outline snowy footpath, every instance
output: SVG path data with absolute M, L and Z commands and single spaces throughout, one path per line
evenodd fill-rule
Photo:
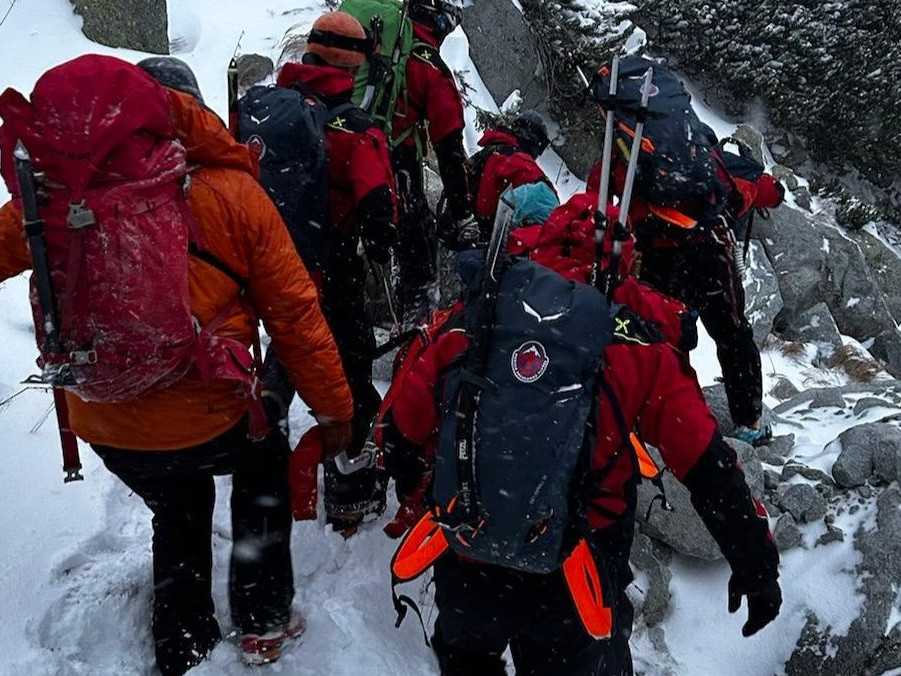
M 39 390 L 20 391 L 20 382 L 34 371 L 35 351 L 25 276 L 0 285 L 0 476 L 0 676 L 152 675 L 153 651 L 149 628 L 151 594 L 150 513 L 136 497 L 104 469 L 88 447 L 82 446 L 85 482 L 63 486 L 58 443 L 49 394 Z M 388 564 L 395 544 L 381 533 L 381 523 L 375 523 L 347 542 L 319 522 L 294 526 L 295 603 L 309 626 L 303 640 L 276 665 L 252 671 L 241 667 L 234 641 L 223 641 L 208 662 L 190 673 L 209 676 L 252 673 L 321 676 L 428 676 L 438 670 L 414 616 L 396 631 L 389 587 Z M 673 567 L 672 608 L 664 623 L 671 655 L 660 655 L 640 625 L 633 640 L 637 668 L 645 674 L 676 673 L 682 676 L 768 676 L 781 673 L 811 609 L 838 634 L 854 619 L 860 602 L 853 570 L 857 556 L 849 540 L 808 551 L 798 549 L 784 556 L 782 576 L 786 600 L 781 618 L 752 640 L 740 639 L 742 617 L 726 615 L 727 566 L 676 558 Z M 310 25 L 325 5 L 314 0 L 271 0 L 262 4 L 237 0 L 170 0 L 171 32 L 188 51 L 180 55 L 195 68 L 208 103 L 222 113 L 225 107 L 225 67 L 243 31 L 242 52 L 277 56 L 279 40 L 290 25 Z M 26 0 L 17 4 L 0 30 L 0 84 L 28 92 L 43 70 L 84 52 L 102 52 L 137 61 L 143 54 L 108 49 L 86 41 L 67 0 Z M 775 432 L 797 434 L 796 456 L 827 471 L 831 465 L 828 444 L 846 428 L 866 420 L 821 410 L 785 413 Z M 215 599 L 224 634 L 234 631 L 227 619 L 226 573 L 230 538 L 228 515 L 229 479 L 217 479 Z M 842 376 L 817 372 L 803 356 L 791 358 L 774 351 L 764 353 L 765 392 L 782 376 L 804 390 L 815 376 L 841 385 Z M 468 56 L 467 40 L 461 30 L 449 40 L 445 50 L 448 62 L 466 80 L 473 105 L 496 109 Z M 706 385 L 719 375 L 714 348 L 706 337 L 692 359 Z M 545 165 L 567 194 L 579 189 L 579 185 L 553 157 Z M 435 619 L 427 585 L 417 582 L 404 591 L 422 601 L 425 616 Z M 873 516 L 871 504 L 840 525 L 850 533 Z M 298 402 L 292 411 L 295 435 L 311 423 Z M 805 527 L 804 540 L 816 540 L 822 525 Z M 630 592 L 640 604 L 643 591 L 640 578 Z M 471 126 L 466 139 L 471 148 L 477 135 Z

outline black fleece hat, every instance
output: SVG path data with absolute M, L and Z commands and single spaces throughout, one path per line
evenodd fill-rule
M 196 78 L 191 68 L 183 61 L 177 58 L 169 56 L 151 57 L 141 61 L 136 65 L 145 71 L 162 85 L 188 94 L 197 99 L 200 103 L 205 103 Z

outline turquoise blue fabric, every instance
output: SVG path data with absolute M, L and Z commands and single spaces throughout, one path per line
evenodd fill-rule
M 553 210 L 559 206 L 559 201 L 553 190 L 544 182 L 526 184 L 515 188 L 510 196 L 512 202 L 515 206 L 513 221 L 513 228 L 524 226 L 543 224 L 548 218 Z

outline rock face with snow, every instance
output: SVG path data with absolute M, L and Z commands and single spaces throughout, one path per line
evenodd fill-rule
M 901 374 L 901 340 L 895 322 L 877 282 L 859 246 L 842 231 L 828 214 L 822 213 L 812 218 L 798 210 L 784 207 L 773 211 L 771 220 L 758 223 L 755 227 L 756 236 L 763 242 L 768 258 L 773 264 L 785 305 L 776 322 L 778 332 L 803 325 L 802 314 L 825 302 L 840 331 L 861 341 L 874 340 L 873 355 L 885 361 L 891 374 Z
M 755 341 L 759 347 L 763 345 L 773 328 L 774 321 L 784 306 L 782 296 L 774 269 L 766 254 L 764 247 L 758 241 L 753 241 L 749 253 L 746 275 L 744 279 L 744 286 L 746 297 L 746 315 L 753 328 Z
M 159 54 L 169 54 L 169 42 L 166 0 L 72 0 L 76 11 L 84 18 L 83 32 L 89 39 L 111 47 L 119 47 Z
M 800 136 L 813 159 L 830 164 L 842 174 L 848 164 L 858 168 L 870 181 L 898 195 L 901 185 L 901 93 L 895 85 L 901 60 L 901 28 L 895 0 L 851 0 L 841 3 L 786 3 L 773 0 L 751 3 L 696 0 L 641 0 L 633 20 L 647 31 L 651 49 L 675 58 L 679 66 L 705 83 L 709 91 L 734 114 L 741 114 L 764 102 L 774 123 Z
M 874 423 L 854 427 L 841 434 L 836 442 L 840 450 L 838 457 L 832 468 L 833 477 L 838 485 L 845 488 L 851 488 L 864 485 L 871 477 L 875 476 L 884 481 L 893 481 L 899 478 L 898 474 L 901 464 L 901 431 L 894 425 L 883 423 Z
M 827 305 L 823 303 L 819 303 L 800 313 L 785 329 L 782 333 L 784 337 L 791 340 L 816 344 L 820 348 L 832 352 L 841 348 L 843 344 L 838 328 Z
M 871 530 L 862 525 L 854 536 L 855 547 L 863 558 L 856 571 L 862 598 L 861 608 L 846 635 L 833 635 L 828 626 L 823 626 L 815 614 L 809 614 L 797 648 L 785 666 L 787 676 L 808 676 L 815 673 L 824 676 L 848 676 L 852 674 L 870 674 L 877 675 L 901 666 L 901 624 L 889 625 L 897 597 L 896 583 L 901 577 L 901 490 L 896 483 L 879 495 L 876 510 L 876 528 Z

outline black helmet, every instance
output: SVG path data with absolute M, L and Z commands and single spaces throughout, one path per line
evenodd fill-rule
M 409 14 L 412 20 L 425 24 L 433 30 L 441 41 L 462 23 L 462 3 L 458 0 L 410 0 Z
M 510 130 L 517 139 L 521 148 L 526 152 L 536 158 L 541 155 L 550 144 L 549 132 L 542 116 L 534 110 L 528 110 L 519 115 L 512 124 Z
M 196 77 L 191 68 L 183 61 L 177 58 L 168 56 L 150 57 L 139 62 L 137 66 L 141 68 L 162 85 L 191 95 L 201 103 L 204 103 Z

